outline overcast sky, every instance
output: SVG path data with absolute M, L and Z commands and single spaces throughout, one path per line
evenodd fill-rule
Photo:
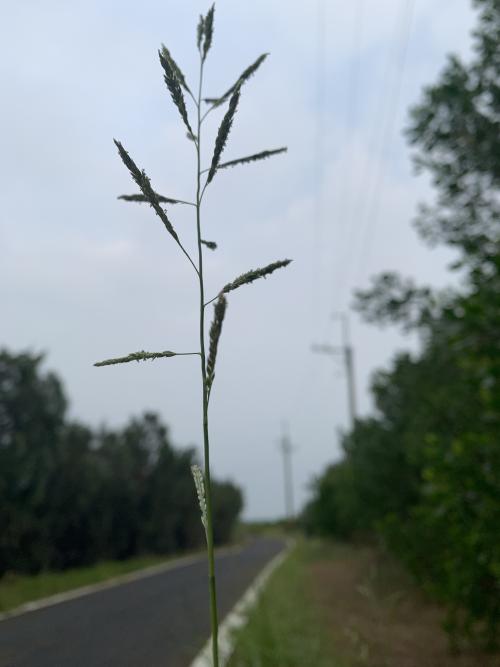
M 330 314 L 350 307 L 353 289 L 369 285 L 370 275 L 394 269 L 436 286 L 451 282 L 445 268 L 450 254 L 422 246 L 411 225 L 418 202 L 433 197 L 425 176 L 415 177 L 403 132 L 409 106 L 419 100 L 423 86 L 434 83 L 449 51 L 468 56 L 474 16 L 468 0 L 332 0 L 304 2 L 286 0 L 220 1 L 216 5 L 214 44 L 206 65 L 206 94 L 220 95 L 259 54 L 270 51 L 271 56 L 242 90 L 240 106 L 224 156 L 228 159 L 287 144 L 289 153 L 264 162 L 219 173 L 205 194 L 203 217 L 204 236 L 220 245 L 215 253 L 206 252 L 207 291 L 211 295 L 242 272 L 285 257 L 294 258 L 293 264 L 268 279 L 232 292 L 222 336 L 211 408 L 212 459 L 215 476 L 234 479 L 245 491 L 247 518 L 267 518 L 283 514 L 282 468 L 278 442 L 282 420 L 287 420 L 296 449 L 294 467 L 297 501 L 303 503 L 310 480 L 339 455 L 336 430 L 347 425 L 345 378 L 338 363 L 310 353 L 311 342 L 340 343 L 339 325 Z M 150 208 L 117 201 L 116 194 L 136 192 L 111 140 L 120 139 L 160 193 L 193 200 L 196 156 L 162 80 L 156 49 L 164 41 L 194 86 L 197 77 L 196 22 L 209 5 L 198 1 L 25 0 L 5 5 L 0 29 L 2 112 L 0 179 L 0 255 L 1 345 L 13 350 L 47 351 L 46 366 L 62 376 L 71 402 L 70 415 L 92 424 L 122 425 L 131 415 L 155 409 L 169 425 L 176 446 L 201 445 L 199 367 L 196 356 L 99 369 L 92 362 L 138 350 L 196 350 L 197 287 L 193 271 Z M 394 331 L 370 328 L 351 316 L 360 413 L 370 412 L 369 379 L 373 370 L 387 364 L 396 350 L 416 345 Z M 191 207 L 171 207 L 168 212 L 180 236 L 193 248 L 195 221 Z M 213 113 L 206 125 L 204 162 L 208 165 L 220 115 Z

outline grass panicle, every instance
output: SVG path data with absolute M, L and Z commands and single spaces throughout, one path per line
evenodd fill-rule
M 215 5 L 213 4 L 207 13 L 206 17 L 203 20 L 203 38 L 204 36 L 203 45 L 203 62 L 206 58 L 212 43 Z
M 94 366 L 99 367 L 127 363 L 134 361 L 140 362 L 138 361 L 152 360 L 164 357 L 171 357 L 181 355 L 187 353 L 176 353 L 171 351 L 151 352 L 139 351 L 122 357 L 113 358 L 94 363 Z M 196 352 L 191 354 L 197 354 Z
M 272 156 L 287 152 L 287 147 L 281 147 L 281 148 L 269 150 L 262 151 L 258 153 L 247 156 L 222 163 L 217 166 L 217 170 L 226 168 L 236 166 L 240 164 L 244 164 L 261 160 L 266 159 Z
M 185 79 L 185 77 L 178 65 L 171 55 L 167 47 L 163 43 L 161 46 L 161 53 L 165 59 L 169 62 L 170 66 L 178 80 L 181 86 L 192 96 L 192 93 Z
M 179 244 L 179 239 L 166 213 L 162 208 L 155 192 L 152 188 L 150 181 L 145 172 L 139 169 L 130 156 L 119 141 L 113 140 L 117 147 L 122 160 L 130 172 L 135 182 L 136 182 L 145 198 L 155 211 L 155 212 L 162 221 L 167 230 Z
M 237 80 L 223 95 L 217 98 L 206 98 L 203 100 L 214 108 L 219 106 L 225 102 L 234 92 L 236 89 L 241 87 L 257 70 L 267 57 L 269 53 L 264 53 L 258 57 L 256 61 L 246 68 Z
M 228 109 L 219 128 L 215 144 L 214 152 L 207 179 L 207 184 L 211 182 L 217 170 L 219 164 L 220 158 L 230 132 L 240 95 L 240 88 L 237 87 L 231 97 Z
M 215 368 L 218 345 L 222 329 L 223 322 L 227 306 L 227 301 L 223 294 L 220 294 L 214 306 L 214 317 L 210 329 L 209 337 L 210 341 L 209 353 L 207 363 L 207 382 L 210 390 L 215 374 Z
M 175 105 L 176 105 L 187 129 L 189 134 L 194 135 L 193 131 L 189 122 L 185 102 L 180 83 L 170 60 L 163 55 L 161 50 L 158 51 L 160 62 L 164 71 L 164 79 Z
M 199 79 L 196 98 L 189 88 L 183 73 L 172 57 L 166 46 L 162 45 L 159 55 L 166 85 L 187 129 L 187 134 L 193 145 L 196 155 L 196 200 L 192 202 L 166 197 L 154 191 L 145 172 L 139 169 L 120 142 L 114 140 L 120 155 L 141 193 L 119 196 L 124 201 L 149 203 L 194 269 L 199 287 L 199 349 L 194 352 L 139 352 L 98 362 L 94 366 L 105 366 L 182 355 L 198 355 L 200 359 L 200 380 L 202 388 L 201 420 L 203 433 L 203 470 L 195 465 L 192 469 L 207 545 L 209 609 L 210 615 L 212 658 L 212 667 L 219 667 L 218 638 L 218 619 L 214 543 L 214 517 L 211 480 L 209 424 L 209 405 L 220 338 L 227 306 L 226 293 L 266 276 L 290 263 L 288 259 L 275 262 L 265 267 L 249 271 L 226 285 L 215 298 L 205 303 L 204 246 L 213 252 L 217 247 L 216 242 L 202 239 L 202 203 L 204 191 L 219 169 L 257 161 L 285 152 L 286 148 L 267 150 L 223 163 L 221 157 L 228 139 L 239 101 L 241 87 L 256 71 L 269 54 L 263 54 L 241 74 L 236 83 L 219 98 L 203 98 L 203 80 L 205 60 L 212 44 L 214 27 L 214 4 L 205 15 L 200 16 L 196 38 L 199 54 Z M 196 231 L 197 261 L 195 262 L 180 241 L 162 204 L 189 204 L 196 209 Z M 223 104 L 228 99 L 229 103 L 217 133 L 210 169 L 201 169 L 201 133 L 204 117 L 213 109 Z M 196 108 L 196 127 L 192 130 L 186 108 L 183 90 L 190 95 Z M 207 338 L 205 307 L 214 301 L 214 315 Z M 202 108 L 204 99 L 211 106 L 202 114 Z M 203 176 L 207 171 L 206 182 L 202 183 Z
M 225 285 L 221 291 L 221 295 L 236 289 L 243 285 L 251 283 L 257 279 L 266 277 L 278 269 L 288 266 L 292 260 L 288 259 L 273 262 L 265 267 L 249 271 L 241 275 L 233 281 Z

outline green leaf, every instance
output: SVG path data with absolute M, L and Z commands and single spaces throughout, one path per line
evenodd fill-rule
M 240 90 L 238 86 L 234 92 L 230 100 L 228 109 L 219 128 L 215 144 L 214 152 L 207 179 L 207 184 L 211 182 L 216 172 L 222 152 L 226 143 L 237 107 L 240 95 Z
M 221 97 L 215 98 L 205 98 L 204 101 L 209 104 L 211 104 L 213 108 L 217 107 L 224 103 L 233 93 L 238 88 L 252 76 L 268 56 L 268 52 L 260 55 L 254 63 L 245 69 L 238 79 Z

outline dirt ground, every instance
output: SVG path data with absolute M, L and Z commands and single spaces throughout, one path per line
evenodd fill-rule
M 358 667 L 500 667 L 500 655 L 479 654 L 473 651 L 456 655 L 450 653 L 447 638 L 441 626 L 444 615 L 440 608 L 426 599 L 415 587 L 409 578 L 396 564 L 373 548 L 337 547 L 335 558 L 330 554 L 311 559 L 309 566 L 312 579 L 313 595 L 323 612 L 331 634 L 336 653 L 345 658 L 347 663 Z

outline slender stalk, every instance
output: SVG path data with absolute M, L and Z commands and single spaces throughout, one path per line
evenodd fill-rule
M 218 620 L 217 609 L 213 531 L 212 495 L 211 486 L 208 418 L 208 401 L 209 395 L 207 381 L 205 343 L 205 315 L 203 265 L 203 249 L 201 241 L 201 201 L 203 193 L 201 189 L 201 117 L 200 112 L 202 97 L 203 67 L 203 59 L 200 55 L 200 67 L 197 109 L 197 140 L 196 144 L 197 156 L 197 179 L 196 210 L 198 257 L 198 269 L 200 304 L 199 317 L 200 349 L 203 399 L 203 429 L 204 451 L 204 468 L 207 520 L 206 534 L 207 538 L 210 610 L 212 637 L 212 649 L 213 667 L 219 667 L 218 646 Z

